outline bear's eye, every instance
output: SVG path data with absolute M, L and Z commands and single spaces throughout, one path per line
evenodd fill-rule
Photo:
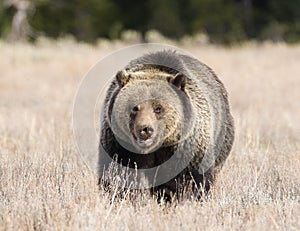
M 132 109 L 133 112 L 138 112 L 139 110 L 139 106 L 134 106 Z
M 154 111 L 156 114 L 160 114 L 162 111 L 162 106 L 159 105 L 154 107 Z

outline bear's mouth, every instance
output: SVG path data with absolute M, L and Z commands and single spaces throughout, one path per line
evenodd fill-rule
M 142 145 L 145 146 L 143 145 L 147 146 L 152 144 L 153 143 L 153 139 L 151 138 L 144 139 L 137 137 L 136 139 L 137 143 Z
M 153 146 L 154 140 L 154 138 L 152 137 L 144 138 L 138 137 L 134 134 L 132 134 L 134 139 L 134 140 L 139 147 L 142 148 L 149 148 L 152 144 Z

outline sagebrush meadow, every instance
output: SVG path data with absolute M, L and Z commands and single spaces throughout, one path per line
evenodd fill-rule
M 299 74 L 300 46 L 290 46 L 282 44 L 245 45 L 241 47 L 225 48 L 215 46 L 179 47 L 186 50 L 211 67 L 223 82 L 229 94 L 231 110 L 235 120 L 236 133 L 233 149 L 222 170 L 210 195 L 199 202 L 191 200 L 170 204 L 157 204 L 156 200 L 148 193 L 123 192 L 123 197 L 116 197 L 117 187 L 109 195 L 97 187 L 97 176 L 82 161 L 72 133 L 72 110 L 75 94 L 82 78 L 97 61 L 106 55 L 126 45 L 121 43 L 101 43 L 95 46 L 65 41 L 45 42 L 34 45 L 0 43 L 0 131 L 2 135 L 0 139 L 0 230 L 267 230 L 300 230 L 300 224 L 300 96 L 300 78 Z

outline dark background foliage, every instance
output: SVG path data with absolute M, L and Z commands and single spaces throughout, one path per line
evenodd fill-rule
M 146 32 L 153 29 L 158 31 L 165 36 L 174 39 L 179 39 L 185 35 L 193 35 L 199 33 L 206 33 L 210 41 L 214 43 L 228 44 L 251 39 L 263 40 L 267 39 L 275 41 L 297 42 L 300 38 L 300 0 L 290 0 L 286 1 L 280 0 L 142 0 L 70 0 L 66 1 L 60 0 L 31 0 L 31 6 L 26 10 L 28 23 L 30 27 L 29 39 L 33 40 L 40 35 L 56 38 L 71 34 L 78 40 L 92 42 L 101 37 L 112 39 L 120 38 L 122 32 L 126 30 L 135 30 L 141 33 L 142 39 L 146 39 Z M 8 0 L 0 0 L 0 36 L 7 37 L 10 31 L 13 18 L 17 11 L 15 6 L 7 4 Z

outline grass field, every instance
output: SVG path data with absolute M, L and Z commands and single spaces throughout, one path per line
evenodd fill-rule
M 111 201 L 112 196 L 99 191 L 96 185 L 97 177 L 81 160 L 72 133 L 72 112 L 73 100 L 81 80 L 86 73 L 100 58 L 125 45 L 120 43 L 91 46 L 60 41 L 31 45 L 17 45 L 0 43 L 0 214 L 0 230 L 300 230 L 300 47 L 281 44 L 249 45 L 233 48 L 225 48 L 212 46 L 182 47 L 213 68 L 225 85 L 229 93 L 231 106 L 236 126 L 236 137 L 233 150 L 224 167 L 209 198 L 201 202 L 187 200 L 178 204 L 166 205 L 159 205 L 147 193 L 128 198 Z

